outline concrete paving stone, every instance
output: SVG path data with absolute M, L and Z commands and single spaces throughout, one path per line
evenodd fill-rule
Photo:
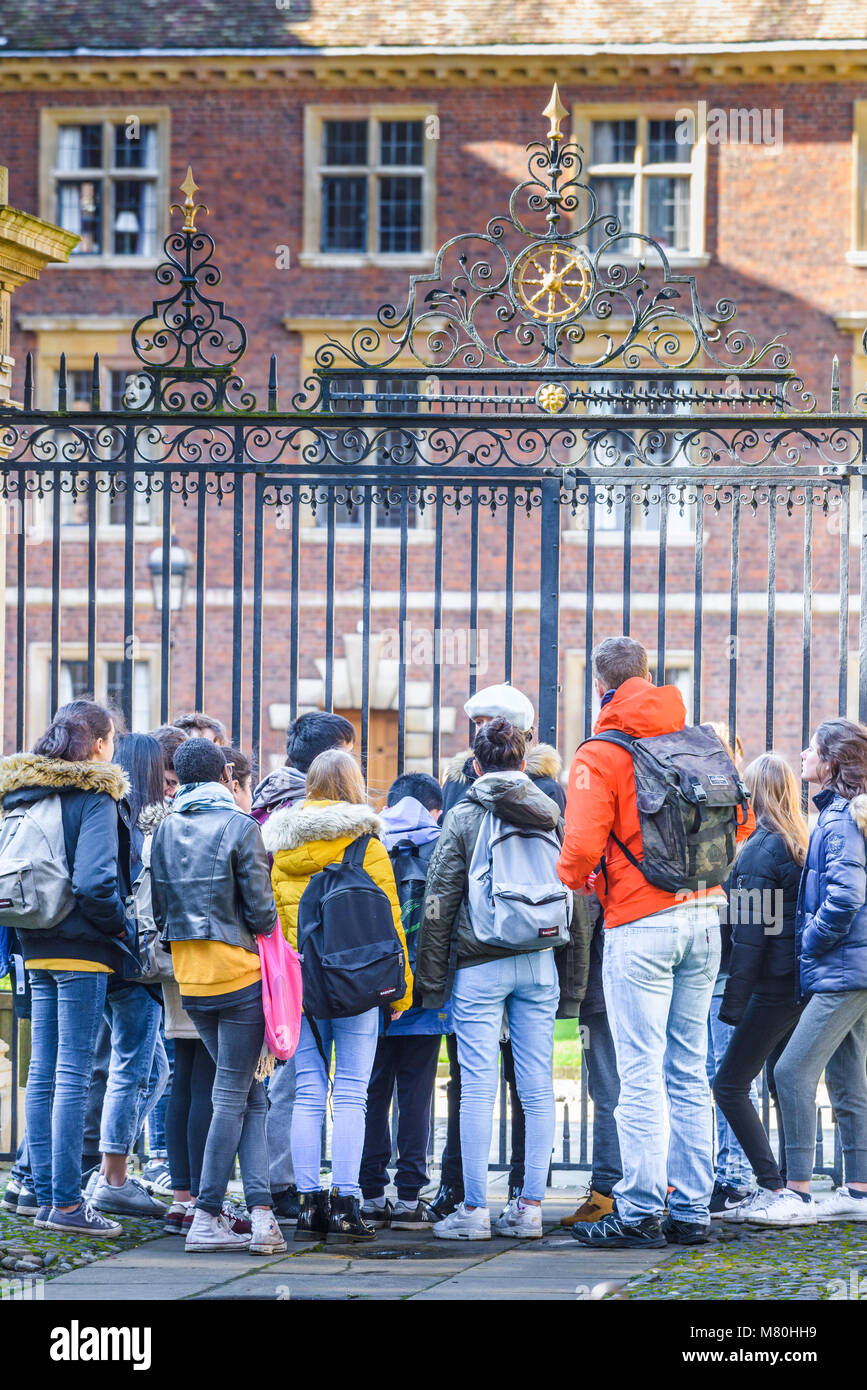
M 296 1278 L 287 1276 L 283 1279 L 265 1279 L 260 1276 L 241 1280 L 194 1295 L 193 1301 L 208 1301 L 232 1299 L 253 1299 L 282 1301 L 300 1297 L 308 1298 L 322 1295 L 331 1298 L 346 1298 L 352 1296 L 363 1298 L 374 1295 L 396 1299 L 418 1292 L 429 1286 L 431 1281 L 406 1278 L 367 1277 L 362 1280 L 350 1278 L 309 1277 Z

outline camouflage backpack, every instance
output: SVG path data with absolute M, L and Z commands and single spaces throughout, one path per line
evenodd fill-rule
M 725 748 L 709 725 L 701 725 L 643 739 L 618 731 L 605 731 L 585 741 L 613 743 L 629 752 L 633 760 L 637 805 L 642 841 L 642 857 L 640 862 L 613 832 L 611 837 L 632 865 L 652 884 L 671 893 L 689 893 L 720 885 L 727 877 L 735 856 L 737 824 L 747 821 L 749 793 Z

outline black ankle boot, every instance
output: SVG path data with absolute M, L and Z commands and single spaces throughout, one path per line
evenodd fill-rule
M 318 1240 L 329 1231 L 330 1208 L 329 1194 L 326 1189 L 315 1192 L 300 1194 L 300 1210 L 294 1235 L 294 1241 L 303 1241 Z
M 361 1214 L 359 1199 L 355 1196 L 344 1196 L 340 1194 L 339 1189 L 335 1187 L 331 1192 L 331 1212 L 326 1243 L 348 1243 L 373 1241 L 376 1237 L 376 1230 L 367 1223 Z

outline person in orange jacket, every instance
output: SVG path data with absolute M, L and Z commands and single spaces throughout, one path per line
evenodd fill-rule
M 603 962 L 603 987 L 621 1084 L 615 1113 L 624 1177 L 614 1186 L 615 1209 L 596 1223 L 575 1224 L 573 1238 L 589 1248 L 659 1248 L 667 1243 L 696 1244 L 708 1239 L 713 1172 L 712 1115 L 706 1065 L 708 1011 L 720 957 L 720 908 L 726 902 L 721 887 L 678 895 L 652 885 L 617 846 L 614 836 L 640 861 L 642 846 L 632 759 L 628 751 L 612 743 L 591 741 L 578 748 L 569 776 L 564 843 L 557 867 L 561 880 L 575 891 L 596 892 L 603 907 L 606 932 Z M 677 687 L 651 685 L 646 649 L 631 637 L 619 636 L 602 641 L 592 654 L 602 707 L 594 731 L 618 730 L 644 738 L 684 729 L 687 710 Z M 604 855 L 604 871 L 596 872 Z

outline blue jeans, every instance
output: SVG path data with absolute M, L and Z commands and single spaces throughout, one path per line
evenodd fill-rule
M 225 1196 L 236 1155 L 239 1160 L 246 1204 L 251 1209 L 255 1206 L 271 1207 L 268 1155 L 265 1125 L 267 1101 L 263 1084 L 253 1079 L 264 1039 L 264 1017 L 260 990 L 257 998 L 221 1007 L 196 1008 L 190 1003 L 187 1010 L 216 1066 L 212 1095 L 213 1110 L 204 1152 L 197 1206 L 214 1215 L 218 1214 Z
M 99 972 L 37 970 L 29 972 L 32 995 L 32 1050 L 25 1100 L 27 1143 L 34 1188 L 39 1206 L 72 1207 L 81 1201 L 81 1160 L 86 1101 L 93 1065 L 95 1045 L 103 1011 L 108 975 Z
M 747 1157 L 718 1104 L 715 1108 L 716 1130 L 716 1155 L 715 1178 L 718 1183 L 729 1185 L 737 1189 L 746 1189 L 752 1186 L 752 1169 Z M 722 995 L 716 995 L 712 997 L 708 1020 L 707 1067 L 708 1082 L 712 1085 L 735 1028 L 720 1021 L 718 1015 L 722 1002 Z M 755 1078 L 750 1087 L 750 1098 L 754 1106 L 758 1109 L 758 1093 Z
M 591 1190 L 610 1197 L 615 1185 L 622 1177 L 619 1143 L 614 1115 L 619 1095 L 619 1080 L 613 1039 L 605 1010 L 581 1018 L 582 1062 L 586 1066 L 588 1089 L 593 1106 Z
M 379 1010 L 375 1008 L 355 1017 L 316 1021 L 325 1055 L 330 1059 L 333 1045 L 336 1057 L 333 1091 L 332 1182 L 342 1195 L 360 1197 L 359 1172 L 364 1140 L 368 1086 L 377 1046 Z M 297 1188 L 300 1193 L 319 1192 L 321 1184 L 321 1135 L 328 1090 L 328 1078 L 325 1066 L 306 1017 L 302 1016 L 300 1040 L 295 1055 L 296 1089 L 291 1131 L 292 1153 Z
M 296 1183 L 292 1157 L 291 1132 L 296 1086 L 296 1067 L 294 1056 L 287 1061 L 277 1066 L 267 1088 L 269 1106 L 267 1121 L 268 1144 L 270 1161 L 270 1178 L 272 1194 L 281 1194 Z
M 719 909 L 706 903 L 689 903 L 607 931 L 603 964 L 603 985 L 609 1022 L 615 1046 L 621 1091 L 615 1112 L 624 1176 L 614 1189 L 619 1214 L 629 1224 L 664 1213 L 668 1185 L 674 1188 L 668 1200 L 669 1213 L 676 1219 L 707 1225 L 713 1181 L 712 1108 L 706 1068 L 707 1018 L 720 958 Z
M 154 1062 L 162 1011 L 160 1003 L 141 985 L 132 984 L 107 992 L 105 1014 L 111 1026 L 111 1057 L 100 1128 L 100 1151 L 109 1154 L 127 1154 L 131 1152 L 146 1115 L 151 1073 Z M 161 1049 L 161 1072 L 157 1087 L 152 1093 L 151 1105 L 157 1101 L 168 1080 L 168 1066 L 164 1049 Z
M 487 1207 L 487 1180 L 494 1104 L 498 1082 L 499 1043 L 505 1006 L 507 1012 L 517 1088 L 525 1115 L 525 1167 L 523 1195 L 532 1202 L 543 1200 L 554 1139 L 555 1109 L 552 1074 L 554 1025 L 560 988 L 552 949 L 515 955 L 456 970 L 453 998 L 453 1013 L 461 1072 L 460 1124 L 465 1203 L 475 1207 Z
M 166 1114 L 171 1092 L 174 1067 L 174 1039 L 164 1037 L 164 1018 L 160 1024 L 159 1036 L 164 1048 L 168 1066 L 168 1081 L 152 1108 L 148 1117 L 148 1159 L 167 1158 L 166 1127 Z M 156 1052 L 152 1069 L 149 1088 L 149 1100 L 151 1094 L 156 1094 L 159 1086 L 159 1071 Z

